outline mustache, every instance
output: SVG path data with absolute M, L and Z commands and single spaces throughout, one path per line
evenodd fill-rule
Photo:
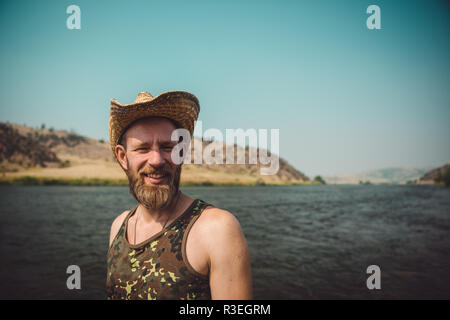
M 139 170 L 138 174 L 142 176 L 143 175 L 167 175 L 171 176 L 172 175 L 172 171 L 170 167 L 166 166 L 156 169 L 150 166 L 146 167 L 145 167 L 140 170 Z

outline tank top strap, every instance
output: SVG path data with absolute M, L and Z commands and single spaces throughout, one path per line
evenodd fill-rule
M 138 207 L 138 205 L 137 205 L 132 209 L 131 209 L 129 213 L 128 213 L 123 221 L 121 226 L 115 238 L 122 237 L 126 231 L 127 222 L 131 216 L 135 213 Z
M 212 206 L 212 205 L 200 199 L 195 199 L 193 205 L 193 207 L 190 212 L 186 217 L 189 221 L 190 223 L 193 219 L 197 219 L 206 207 Z

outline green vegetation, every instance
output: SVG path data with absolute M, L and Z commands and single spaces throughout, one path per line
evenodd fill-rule
M 321 184 L 325 185 L 326 183 L 324 179 L 319 175 L 320 176 L 316 176 L 313 180 L 312 183 L 317 184 Z
M 260 186 L 264 186 L 267 184 L 263 181 L 265 180 L 259 179 L 255 182 L 255 184 L 253 185 Z
M 247 184 L 238 182 L 215 183 L 209 181 L 206 181 L 202 182 L 181 182 L 180 185 L 183 186 L 206 186 L 211 187 L 242 186 L 242 187 L 249 186 L 253 186 L 251 187 L 258 186 L 287 186 L 310 185 L 312 184 L 300 183 L 286 183 L 282 184 L 272 183 L 268 183 L 264 182 L 264 184 L 258 182 L 248 183 Z
M 443 184 L 446 187 L 450 187 L 450 169 L 448 169 L 444 171 L 445 172 L 440 171 L 434 181 L 439 184 Z
M 359 183 L 361 185 L 372 185 L 372 184 L 369 180 L 363 181 L 360 180 Z
M 114 179 L 92 178 L 75 178 L 77 179 L 63 178 L 37 177 L 29 176 L 22 176 L 20 177 L 14 177 L 0 178 L 0 185 L 25 185 L 48 186 L 52 185 L 65 186 L 128 186 L 128 179 Z M 182 182 L 180 186 L 206 186 L 210 187 L 219 186 L 288 186 L 309 185 L 313 185 L 308 183 L 305 184 L 301 183 L 286 183 L 282 184 L 270 183 L 266 183 L 261 180 L 254 183 L 244 184 L 239 182 L 233 183 L 215 183 L 210 181 L 196 182 Z
M 0 165 L 0 173 L 9 172 L 17 172 L 20 170 L 17 168 L 10 168 L 6 166 L 2 165 Z
M 4 179 L 0 179 L 0 185 L 35 185 L 44 186 L 48 185 L 75 186 L 128 186 L 128 180 L 124 179 L 112 179 L 90 178 L 64 179 L 41 177 L 23 176 L 19 177 Z
M 70 161 L 68 160 L 66 160 L 64 161 L 59 164 L 59 168 L 65 168 L 70 167 Z
M 70 133 L 65 137 L 61 137 L 59 140 L 67 146 L 69 147 L 73 147 L 83 142 L 86 142 L 87 140 L 87 139 L 83 137 L 76 134 Z

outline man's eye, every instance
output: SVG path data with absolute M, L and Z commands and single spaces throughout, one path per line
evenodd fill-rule
M 148 148 L 137 148 L 136 151 L 144 152 L 148 150 Z
M 162 150 L 166 151 L 170 151 L 174 148 L 170 146 L 166 146 L 168 147 L 163 147 Z

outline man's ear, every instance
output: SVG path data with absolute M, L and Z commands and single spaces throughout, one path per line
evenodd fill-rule
M 126 151 L 123 145 L 118 144 L 115 148 L 115 154 L 117 159 L 124 170 L 128 170 L 126 155 Z

